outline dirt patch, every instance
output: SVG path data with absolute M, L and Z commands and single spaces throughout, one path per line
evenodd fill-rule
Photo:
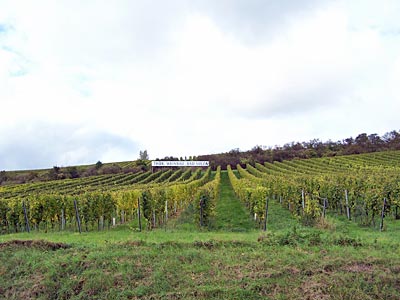
M 356 263 L 351 265 L 346 266 L 343 268 L 345 271 L 357 273 L 372 273 L 373 269 L 373 266 L 370 264 L 360 263 Z
M 30 248 L 34 248 L 42 250 L 51 250 L 53 251 L 61 249 L 66 249 L 71 247 L 70 245 L 62 243 L 56 243 L 43 240 L 14 240 L 6 242 L 0 243 L 0 249 L 11 247 Z
M 123 246 L 128 247 L 137 247 L 144 246 L 146 242 L 138 240 L 140 241 L 128 241 L 120 244 Z
M 46 289 L 47 291 L 46 285 L 43 283 L 45 279 L 44 275 L 40 274 L 36 274 L 32 276 L 32 281 L 33 283 L 31 289 L 30 289 L 26 291 L 28 293 L 22 298 L 27 299 L 33 299 L 37 298 L 41 295 L 47 294 L 46 293 Z
M 194 247 L 199 248 L 205 248 L 210 250 L 211 249 L 215 248 L 217 245 L 218 244 L 214 241 L 196 241 L 193 243 Z
M 396 265 L 394 267 L 393 265 L 390 269 L 391 272 L 395 274 L 400 274 L 400 266 Z
M 79 295 L 83 289 L 83 287 L 85 283 L 85 279 L 80 279 L 73 287 L 72 289 L 74 294 L 75 295 Z
M 44 283 L 45 277 L 41 274 L 32 274 L 30 277 L 30 281 L 29 286 L 22 286 L 14 285 L 5 289 L 0 288 L 0 297 L 3 296 L 1 299 L 10 299 L 8 298 L 17 299 L 36 299 L 40 298 L 47 293 L 47 288 Z
M 303 283 L 302 287 L 301 287 L 299 292 L 303 295 L 303 299 L 312 300 L 314 299 L 325 300 L 331 299 L 331 297 L 327 292 L 327 286 L 326 284 L 321 282 L 316 282 L 311 280 Z
M 289 267 L 291 268 L 287 268 L 287 272 L 292 275 L 296 275 L 300 274 L 301 271 L 297 268 L 295 267 Z

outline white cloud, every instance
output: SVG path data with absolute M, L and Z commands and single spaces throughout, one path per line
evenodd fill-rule
M 152 158 L 168 155 L 188 156 L 229 150 L 235 148 L 248 149 L 257 144 L 272 145 L 315 138 L 338 139 L 364 132 L 382 133 L 396 128 L 399 105 L 400 35 L 397 26 L 399 4 L 395 1 L 352 3 L 345 1 L 285 1 L 280 5 L 259 0 L 222 2 L 224 7 L 213 1 L 126 1 L 51 1 L 29 2 L 0 0 L 0 88 L 0 104 L 4 112 L 0 126 L 0 147 L 14 150 L 27 135 L 23 127 L 41 128 L 45 126 L 74 128 L 74 136 L 79 130 L 121 137 L 125 141 L 130 139 L 137 149 L 147 149 Z M 78 138 L 83 147 L 58 149 L 49 164 L 86 163 L 97 159 L 96 145 L 103 145 L 100 138 L 86 143 L 84 138 Z M 136 159 L 138 153 L 128 154 L 124 142 L 103 156 L 108 160 Z M 12 156 L 12 162 L 0 164 L 0 168 L 25 168 L 22 157 Z M 67 144 L 69 131 L 63 130 L 60 140 Z M 3 133 L 11 131 L 15 139 L 10 139 Z M 30 148 L 37 148 L 33 138 Z

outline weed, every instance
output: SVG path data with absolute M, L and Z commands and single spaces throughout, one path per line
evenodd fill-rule
M 361 247 L 362 245 L 362 243 L 360 239 L 358 238 L 354 238 L 346 236 L 340 235 L 342 236 L 337 237 L 333 239 L 333 244 L 341 246 L 346 246 Z

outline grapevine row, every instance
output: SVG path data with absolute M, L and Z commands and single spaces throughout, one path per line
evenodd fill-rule
M 77 201 L 82 222 L 86 231 L 95 227 L 102 228 L 113 224 L 113 219 L 122 222 L 130 221 L 136 218 L 139 198 L 144 217 L 149 227 L 155 227 L 164 222 L 163 213 L 166 209 L 172 214 L 185 207 L 194 200 L 198 189 L 203 186 L 209 181 L 211 170 L 207 170 L 202 177 L 198 178 L 202 170 L 200 168 L 188 179 L 189 171 L 184 172 L 185 176 L 180 176 L 182 182 L 172 182 L 156 184 L 138 185 L 126 190 L 121 189 L 117 190 L 87 192 L 75 195 L 56 193 L 47 194 L 43 193 L 37 193 L 26 196 L 0 200 L 0 232 L 24 231 L 26 223 L 23 206 L 25 206 L 28 222 L 35 229 L 48 230 L 75 226 L 76 220 L 74 201 Z

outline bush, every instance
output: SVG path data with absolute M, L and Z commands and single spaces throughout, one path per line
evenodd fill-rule
M 102 174 L 116 174 L 121 173 L 122 170 L 121 167 L 115 164 L 110 165 L 112 166 L 103 166 L 100 172 Z

